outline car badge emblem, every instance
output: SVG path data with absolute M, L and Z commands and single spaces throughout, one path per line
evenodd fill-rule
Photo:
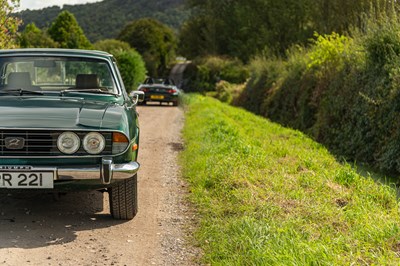
M 6 137 L 5 140 L 5 147 L 8 149 L 16 150 L 23 149 L 25 145 L 25 139 L 20 137 Z

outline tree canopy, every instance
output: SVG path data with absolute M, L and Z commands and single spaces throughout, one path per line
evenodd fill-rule
M 161 75 L 167 68 L 169 63 L 174 59 L 177 42 L 175 35 L 172 29 L 156 20 L 149 18 L 143 18 L 130 23 L 120 32 L 118 39 L 128 43 L 142 55 L 150 75 L 156 76 Z
M 19 43 L 21 47 L 26 48 L 35 48 L 58 47 L 58 44 L 48 35 L 46 31 L 43 31 L 37 27 L 34 23 L 30 23 L 25 27 L 24 31 L 20 34 L 19 39 Z
M 88 49 L 93 48 L 91 44 L 84 34 L 82 28 L 80 27 L 73 14 L 67 11 L 62 11 L 58 16 L 52 24 L 48 31 L 52 39 L 57 42 L 61 48 L 69 48 Z
M 354 27 L 362 29 L 365 25 L 365 18 L 371 16 L 377 16 L 390 13 L 394 14 L 400 5 L 399 1 L 384 0 L 278 0 L 189 0 L 189 6 L 195 10 L 192 18 L 183 25 L 180 36 L 181 52 L 186 56 L 192 57 L 197 55 L 227 55 L 240 58 L 244 61 L 248 61 L 257 54 L 264 52 L 275 54 L 284 55 L 287 49 L 294 44 L 305 44 L 313 37 L 314 33 L 327 34 L 334 32 L 341 34 L 348 33 Z
M 17 33 L 18 27 L 20 25 L 21 21 L 17 18 L 12 15 L 14 13 L 15 9 L 19 4 L 19 0 L 0 0 L 0 49 L 4 49 L 11 48 L 15 46 L 15 41 Z
M 128 43 L 114 39 L 107 39 L 96 42 L 94 45 L 94 48 L 98 50 L 105 51 L 112 53 L 117 50 L 117 51 L 122 50 L 127 50 L 131 49 L 130 45 Z
M 121 29 L 125 26 L 127 22 L 146 17 L 150 17 L 154 18 L 176 30 L 179 28 L 183 21 L 189 17 L 190 9 L 184 9 L 184 2 L 187 0 L 106 0 L 89 3 L 76 5 L 68 4 L 64 4 L 62 8 L 58 6 L 53 6 L 38 10 L 24 10 L 17 14 L 26 24 L 21 26 L 22 29 L 28 24 L 33 22 L 41 29 L 50 27 L 49 22 L 53 21 L 61 11 L 67 11 L 73 14 L 84 31 L 86 35 L 91 42 L 95 42 L 99 40 L 117 37 Z

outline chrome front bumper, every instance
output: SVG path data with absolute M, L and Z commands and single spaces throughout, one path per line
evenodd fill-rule
M 56 171 L 55 180 L 98 180 L 100 179 L 103 184 L 110 184 L 112 180 L 116 180 L 127 179 L 131 177 L 136 174 L 140 167 L 139 163 L 135 162 L 131 162 L 123 164 L 114 164 L 111 158 L 102 158 L 102 165 L 98 167 L 92 167 L 88 168 L 80 167 L 58 167 Z

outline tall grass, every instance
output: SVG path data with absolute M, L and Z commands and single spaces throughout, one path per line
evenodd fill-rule
M 186 121 L 183 132 L 185 148 L 181 156 L 184 177 L 190 182 L 192 200 L 198 208 L 200 215 L 200 229 L 194 234 L 205 252 L 204 262 L 213 265 L 400 265 L 400 225 L 399 208 L 394 187 L 376 184 L 371 178 L 362 178 L 349 166 L 339 164 L 325 148 L 298 131 L 285 128 L 241 109 L 232 107 L 213 99 L 195 95 L 186 97 L 187 106 Z

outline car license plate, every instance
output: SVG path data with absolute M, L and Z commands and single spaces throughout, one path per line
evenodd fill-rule
M 54 171 L 32 171 L 26 172 L 4 171 L 0 171 L 0 188 L 8 188 L 29 189 L 54 188 Z
M 164 99 L 164 96 L 162 95 L 151 95 L 150 98 L 156 100 L 160 100 Z

